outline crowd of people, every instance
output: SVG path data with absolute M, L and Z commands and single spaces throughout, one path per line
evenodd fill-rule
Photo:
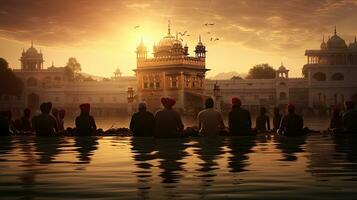
M 299 115 L 295 112 L 295 106 L 290 103 L 287 107 L 287 112 L 284 116 L 279 109 L 274 107 L 272 125 L 272 130 L 270 126 L 270 119 L 267 113 L 267 108 L 261 107 L 259 116 L 256 119 L 256 127 L 252 129 L 252 124 L 250 112 L 242 107 L 242 101 L 238 98 L 234 97 L 231 102 L 232 106 L 228 116 L 228 127 L 225 126 L 223 118 L 220 112 L 214 109 L 214 101 L 211 97 L 205 100 L 205 108 L 197 114 L 197 131 L 200 136 L 227 135 L 252 135 L 259 133 L 274 132 L 283 135 L 304 135 L 308 133 L 310 129 L 304 127 L 303 117 Z M 90 104 L 80 104 L 80 114 L 75 120 L 75 128 L 65 130 L 64 119 L 66 114 L 65 110 L 52 108 L 52 102 L 48 102 L 40 104 L 40 109 L 41 113 L 31 118 L 31 109 L 25 109 L 22 117 L 13 122 L 11 111 L 0 111 L 0 132 L 9 134 L 19 132 L 34 132 L 39 135 L 54 135 L 59 132 L 69 130 L 79 136 L 84 135 L 91 135 L 96 133 L 97 129 L 94 117 L 90 113 Z M 138 104 L 138 111 L 132 115 L 129 127 L 134 136 L 153 136 L 163 138 L 181 137 L 184 133 L 184 126 L 180 114 L 172 108 L 177 103 L 173 98 L 160 98 L 163 108 L 154 114 L 148 111 L 146 103 L 143 102 Z M 336 108 L 333 113 L 329 128 L 333 133 L 357 133 L 357 112 L 354 108 L 354 102 L 350 101 L 345 103 L 346 111 L 342 112 L 341 110 Z

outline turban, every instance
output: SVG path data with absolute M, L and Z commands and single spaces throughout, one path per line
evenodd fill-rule
M 349 109 L 353 109 L 355 105 L 356 104 L 352 101 L 346 101 L 345 104 L 346 108 Z
M 161 102 L 164 107 L 167 108 L 172 108 L 172 106 L 174 106 L 176 102 L 174 99 L 168 97 L 166 98 L 161 98 Z
M 90 104 L 86 103 L 85 104 L 81 104 L 80 106 L 80 110 L 83 112 L 88 113 L 90 112 Z
M 138 109 L 141 110 L 148 108 L 147 107 L 146 103 L 144 102 L 140 102 L 138 105 Z
M 232 105 L 235 106 L 236 106 L 240 107 L 242 104 L 241 100 L 239 98 L 235 97 L 233 97 L 231 101 L 232 101 Z
M 52 107 L 52 103 L 50 102 L 45 102 L 47 103 L 43 103 L 40 105 L 40 109 L 42 113 L 48 113 L 46 114 L 50 113 Z
M 292 104 L 288 104 L 287 108 L 289 112 L 291 112 L 295 111 L 295 106 Z

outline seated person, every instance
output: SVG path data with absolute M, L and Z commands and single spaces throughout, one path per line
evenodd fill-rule
M 224 128 L 224 123 L 221 114 L 213 108 L 214 106 L 214 101 L 212 98 L 208 98 L 205 102 L 205 109 L 198 113 L 198 124 L 199 134 L 203 136 L 210 136 L 219 135 L 220 133 Z
M 170 98 L 161 98 L 161 102 L 164 107 L 163 109 L 158 111 L 155 115 L 155 129 L 154 133 L 155 137 L 168 138 L 179 137 L 183 136 L 183 132 L 184 126 L 182 122 L 181 118 L 178 112 L 175 111 L 171 108 L 175 105 L 176 101 L 174 99 Z
M 23 113 L 24 115 L 19 119 L 15 121 L 16 129 L 22 131 L 32 131 L 31 120 L 30 122 L 31 110 L 27 108 L 25 108 Z
M 138 108 L 139 111 L 133 114 L 130 124 L 130 129 L 132 132 L 134 136 L 153 136 L 154 134 L 155 120 L 154 116 L 151 112 L 147 111 L 147 107 L 146 103 L 142 102 L 143 103 L 139 103 Z
M 11 123 L 11 118 L 12 114 L 11 111 L 7 110 L 9 111 L 0 111 L 0 135 L 11 135 L 9 134 L 13 133 L 11 126 L 12 122 Z
M 278 132 L 279 134 L 288 135 L 301 135 L 306 134 L 306 132 L 303 128 L 303 118 L 295 113 L 295 106 L 291 104 L 289 104 L 288 107 L 288 112 L 282 119 Z
M 269 118 L 266 114 L 266 109 L 263 107 L 261 107 L 260 110 L 260 114 L 256 119 L 256 128 L 259 132 L 263 132 L 265 131 L 270 130 L 270 120 Z
M 76 129 L 76 133 L 79 135 L 89 135 L 94 134 L 97 129 L 95 121 L 93 117 L 93 116 L 90 115 L 90 104 L 81 104 L 80 107 L 81 112 L 79 116 L 75 119 Z
M 58 130 L 57 123 L 56 119 L 50 114 L 50 112 L 52 108 L 52 103 L 50 102 L 46 102 L 48 103 L 42 103 L 40 106 L 41 114 L 37 115 L 38 116 L 33 117 L 32 122 L 32 126 L 38 135 L 54 135 L 57 130 Z
M 345 104 L 346 110 L 343 114 L 342 118 L 343 122 L 343 131 L 347 133 L 350 133 L 357 134 L 357 110 L 354 109 L 355 105 L 356 104 L 352 101 L 347 101 Z
M 58 127 L 59 131 L 64 131 L 64 118 L 66 114 L 65 110 L 64 109 L 60 109 L 58 115 Z
M 273 124 L 273 130 L 276 131 L 278 130 L 281 122 L 282 116 L 281 112 L 280 114 L 280 109 L 277 107 L 274 108 Z
M 343 123 L 340 109 L 336 107 L 336 108 L 333 109 L 332 117 L 330 121 L 329 129 L 331 130 L 338 131 L 342 131 L 343 127 Z
M 231 135 L 252 135 L 253 133 L 251 127 L 252 123 L 251 122 L 251 116 L 248 110 L 241 108 L 241 104 L 242 104 L 240 99 L 236 97 L 232 98 L 232 109 L 229 113 L 229 128 Z

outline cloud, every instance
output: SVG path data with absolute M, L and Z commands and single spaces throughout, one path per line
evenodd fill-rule
M 130 0 L 119 1 L 115 0 L 99 0 L 87 1 L 79 0 L 75 1 L 69 0 L 56 1 L 52 0 L 23 1 L 17 0 L 3 0 L 0 5 L 0 37 L 24 41 L 35 40 L 44 45 L 74 44 L 83 44 L 94 38 L 106 38 L 117 31 L 112 29 L 116 24 L 119 31 L 125 31 L 122 27 L 133 21 L 137 21 L 145 18 L 164 21 L 170 18 L 179 29 L 188 28 L 192 33 L 200 34 L 210 32 L 216 37 L 221 38 L 220 42 L 225 42 L 241 44 L 254 49 L 268 51 L 280 51 L 298 48 L 309 42 L 317 42 L 325 34 L 332 33 L 333 26 L 337 25 L 339 30 L 344 30 L 342 36 L 350 38 L 357 32 L 357 28 L 355 23 L 357 4 L 354 0 L 321 0 L 317 1 L 305 0 L 264 0 L 198 0 L 194 1 L 184 0 L 154 0 L 150 1 Z M 204 27 L 203 23 L 216 23 L 211 27 Z M 212 37 L 207 34 L 207 38 Z

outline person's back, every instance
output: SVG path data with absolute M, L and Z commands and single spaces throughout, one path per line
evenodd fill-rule
M 276 131 L 278 130 L 281 122 L 282 116 L 282 114 L 280 114 L 280 109 L 276 107 L 277 108 L 274 108 L 273 124 L 273 130 Z
M 159 111 L 155 114 L 155 137 L 160 137 L 164 138 L 177 137 L 181 136 L 181 133 L 184 127 L 182 123 L 180 115 L 175 111 L 171 108 L 175 103 L 176 102 L 172 99 L 168 98 L 163 98 L 161 101 L 163 104 L 165 108 Z
M 7 115 L 7 111 L 0 111 L 0 135 L 9 135 L 11 133 L 10 128 L 10 121 Z
M 94 118 L 89 114 L 90 110 L 90 104 L 82 104 L 80 105 L 81 113 L 75 120 L 76 127 L 76 131 L 78 135 L 89 135 L 93 134 L 96 130 L 96 124 Z
M 252 133 L 251 126 L 251 117 L 249 111 L 241 108 L 241 101 L 237 98 L 233 98 L 232 101 L 232 109 L 229 114 L 229 129 L 232 135 L 245 135 L 250 134 Z
M 206 105 L 206 109 L 202 110 L 198 115 L 199 131 L 200 135 L 206 136 L 219 135 L 219 133 L 223 130 L 224 126 L 223 120 L 221 115 L 217 110 L 213 109 L 214 103 L 212 98 L 208 98 L 205 103 Z
M 38 135 L 53 135 L 57 129 L 57 122 L 55 118 L 51 115 L 50 116 L 50 112 L 52 108 L 52 103 L 50 102 L 46 102 L 48 103 L 42 103 L 40 107 L 41 112 L 42 113 L 32 118 L 32 126 Z
M 337 130 L 341 130 L 343 127 L 343 122 L 342 117 L 340 113 L 340 110 L 336 108 L 337 109 L 334 109 L 331 120 L 330 119 L 330 123 L 329 128 L 332 129 Z
M 256 119 L 256 127 L 258 131 L 263 131 L 270 130 L 270 120 L 268 116 L 266 114 L 266 110 L 263 106 L 260 110 L 260 114 Z
M 346 102 L 346 109 L 348 109 L 344 113 L 342 117 L 343 119 L 343 127 L 344 131 L 348 133 L 352 133 L 357 134 L 357 110 L 354 109 L 354 102 L 350 101 L 348 102 Z
M 139 106 L 139 111 L 133 114 L 130 124 L 130 129 L 133 133 L 134 136 L 153 136 L 154 134 L 155 120 L 154 116 L 151 112 L 147 111 L 146 110 L 146 104 L 142 103 L 140 103 Z
M 293 105 L 289 105 L 288 108 L 288 114 L 284 116 L 281 122 L 281 124 L 279 129 L 279 133 L 286 135 L 300 135 L 304 134 L 303 127 L 303 118 L 295 113 L 295 108 Z

